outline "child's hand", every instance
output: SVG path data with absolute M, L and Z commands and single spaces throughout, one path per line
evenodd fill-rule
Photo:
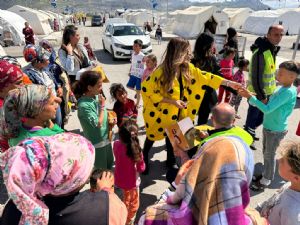
M 99 178 L 97 184 L 100 190 L 105 190 L 110 192 L 114 192 L 114 177 L 112 173 L 107 171 L 105 171 L 105 173 L 104 171 L 100 180 Z
M 228 84 L 229 87 L 235 90 L 239 90 L 237 89 L 242 88 L 242 85 L 241 84 L 236 82 L 230 81 Z
M 173 104 L 178 108 L 181 109 L 186 108 L 187 104 L 188 103 L 183 102 L 185 101 L 179 100 L 174 100 Z
M 101 94 L 100 93 L 98 97 L 99 103 L 99 104 L 101 107 L 102 108 L 106 107 L 105 106 L 105 97 Z
M 245 88 L 241 88 L 239 89 L 238 90 L 238 94 L 242 96 L 243 97 L 247 98 L 248 99 L 252 97 L 251 92 L 250 92 Z

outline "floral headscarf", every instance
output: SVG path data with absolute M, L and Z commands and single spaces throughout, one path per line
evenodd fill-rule
M 0 90 L 1 90 L 11 84 L 15 83 L 15 82 L 23 77 L 23 73 L 19 67 L 10 63 L 5 60 L 0 60 Z
M 41 112 L 42 112 L 49 99 L 51 95 L 51 91 L 45 86 L 32 84 L 31 85 L 24 86 L 14 90 L 10 91 L 4 102 L 4 108 L 2 116 L 1 121 L 5 121 L 7 129 L 0 131 L 1 135 L 9 137 L 14 137 L 18 135 L 20 126 L 22 125 L 21 119 L 25 117 L 26 118 L 33 118 L 37 116 Z
M 87 181 L 93 168 L 95 156 L 94 147 L 87 139 L 79 135 L 71 133 L 63 133 L 49 137 L 35 137 L 25 140 L 18 145 L 9 149 L 0 156 L 0 164 L 3 174 L 5 184 L 10 197 L 22 214 L 19 225 L 47 225 L 49 218 L 49 209 L 41 200 L 42 196 L 51 195 L 56 196 L 65 195 L 77 190 L 84 185 Z

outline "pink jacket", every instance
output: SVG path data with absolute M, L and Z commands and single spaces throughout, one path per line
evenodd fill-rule
M 138 173 L 142 173 L 145 169 L 145 165 L 142 154 L 141 153 L 142 158 L 140 162 L 135 162 L 130 158 L 126 155 L 127 148 L 126 147 L 120 140 L 114 141 L 113 150 L 115 158 L 115 185 L 120 188 L 122 189 L 126 189 L 127 190 L 132 189 L 138 186 L 137 183 Z

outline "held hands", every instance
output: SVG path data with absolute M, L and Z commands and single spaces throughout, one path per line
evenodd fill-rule
M 108 171 L 104 171 L 101 178 L 99 180 L 98 178 L 97 185 L 100 190 L 106 189 L 105 190 L 109 192 L 114 192 L 114 177 L 112 173 Z
M 243 87 L 240 83 L 235 82 L 231 81 L 226 81 L 228 82 L 227 86 L 228 84 L 228 87 L 233 88 L 231 89 L 237 90 Z
M 252 97 L 253 94 L 245 88 L 242 87 L 238 89 L 238 93 L 239 95 L 248 99 Z

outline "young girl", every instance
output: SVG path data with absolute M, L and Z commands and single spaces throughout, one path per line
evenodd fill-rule
M 116 100 L 114 104 L 113 111 L 116 112 L 117 116 L 117 126 L 120 127 L 128 120 L 132 120 L 136 121 L 138 113 L 136 106 L 133 100 L 129 99 L 127 96 L 127 92 L 124 87 L 121 83 L 113 83 L 110 88 L 110 92 L 112 99 Z
M 84 136 L 91 141 L 95 148 L 95 162 L 94 166 L 97 168 L 107 169 L 111 169 L 113 164 L 113 160 L 112 147 L 108 135 L 109 132 L 108 115 L 105 105 L 105 98 L 100 94 L 102 90 L 102 75 L 100 72 L 92 71 L 85 71 L 81 76 L 79 81 L 74 84 L 74 93 L 78 100 L 78 117 L 83 130 Z
M 225 58 L 220 61 L 221 72 L 224 78 L 228 80 L 232 80 L 232 76 L 234 64 L 234 62 L 233 60 L 235 56 L 235 49 L 231 48 L 226 48 L 225 50 L 224 57 Z M 223 100 L 227 103 L 229 102 L 231 95 L 232 94 L 228 91 L 230 90 L 226 90 L 221 86 L 219 89 L 218 102 L 218 103 L 222 102 L 224 91 L 225 91 L 225 100 Z
M 149 77 L 152 72 L 156 69 L 157 65 L 157 57 L 153 54 L 151 54 L 145 57 L 146 69 L 144 71 L 142 78 L 142 82 Z
M 87 51 L 89 59 L 92 60 L 96 60 L 96 58 L 91 46 L 89 41 L 88 37 L 84 37 L 84 44 L 83 44 Z
M 233 82 L 234 81 L 241 84 L 244 87 L 246 87 L 245 75 L 244 75 L 243 71 L 248 71 L 249 61 L 246 59 L 241 59 L 238 63 L 238 67 L 239 67 L 238 71 L 234 74 L 233 78 Z M 236 114 L 236 118 L 240 119 L 241 118 L 238 114 L 238 109 L 240 105 L 242 98 L 241 96 L 237 94 L 233 94 L 229 104 L 235 107 Z
M 122 189 L 123 193 L 123 202 L 125 203 L 128 213 L 126 225 L 133 224 L 137 211 L 139 207 L 139 188 L 140 179 L 138 174 L 145 170 L 145 164 L 143 160 L 142 150 L 141 149 L 138 138 L 138 127 L 134 121 L 129 120 L 123 124 L 120 128 L 119 133 L 120 140 L 115 141 L 113 149 L 115 158 L 115 183 L 117 187 Z

